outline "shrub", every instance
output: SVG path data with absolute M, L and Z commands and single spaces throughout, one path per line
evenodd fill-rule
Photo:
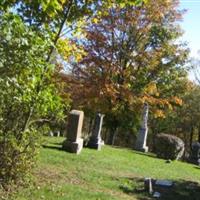
M 174 160 L 181 158 L 183 154 L 184 150 L 184 142 L 179 138 L 175 136 L 167 134 L 162 133 L 156 136 L 155 144 L 155 148 L 157 156 L 157 157 L 165 159 L 169 159 Z
M 13 183 L 18 183 L 23 182 L 26 174 L 32 169 L 39 142 L 40 134 L 40 128 L 39 124 L 62 118 L 63 114 L 62 110 L 63 106 L 57 90 L 51 79 L 54 72 L 54 66 L 46 62 L 46 52 L 48 52 L 50 43 L 41 35 L 39 35 L 21 21 L 20 17 L 10 14 L 6 14 L 2 16 L 0 14 L 0 25 L 1 29 L 0 34 L 0 115 L 0 186 L 6 188 Z
M 38 133 L 33 130 L 33 132 L 24 132 L 23 136 L 20 141 L 17 140 L 13 133 L 6 132 L 10 135 L 9 136 L 3 137 L 3 142 L 1 139 L 0 144 L 0 168 L 1 166 L 0 175 L 0 183 L 3 187 L 6 190 L 10 190 L 9 185 L 17 184 L 24 185 L 24 181 L 26 177 L 34 166 L 35 156 L 37 153 L 38 142 L 39 137 Z

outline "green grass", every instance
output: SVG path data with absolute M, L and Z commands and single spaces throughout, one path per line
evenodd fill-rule
M 173 189 L 163 194 L 162 199 L 200 200 L 200 187 L 198 183 L 200 180 L 200 169 L 194 165 L 188 164 L 181 162 L 175 161 L 169 164 L 165 163 L 165 160 L 155 158 L 154 156 L 150 154 L 146 155 L 132 150 L 119 148 L 113 148 L 109 146 L 103 146 L 102 150 L 98 151 L 86 148 L 82 150 L 81 154 L 77 155 L 66 152 L 59 149 L 64 138 L 55 138 L 46 138 L 45 148 L 42 148 L 40 152 L 38 166 L 35 170 L 35 184 L 29 188 L 23 190 L 14 197 L 15 200 L 92 200 L 132 200 L 136 199 L 140 200 L 145 199 L 151 199 L 153 198 L 143 191 L 143 179 L 146 177 L 151 177 L 157 179 L 166 179 L 175 181 L 176 184 Z

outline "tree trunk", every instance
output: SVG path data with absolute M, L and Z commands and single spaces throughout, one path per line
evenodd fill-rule
M 199 124 L 198 131 L 198 141 L 200 144 L 200 126 Z
M 69 15 L 70 11 L 71 8 L 73 4 L 73 0 L 70 0 L 68 4 L 68 6 L 65 12 L 62 20 L 58 31 L 54 39 L 53 44 L 54 42 L 54 46 L 52 46 L 51 46 L 48 56 L 46 60 L 47 62 L 51 62 L 50 61 L 54 48 L 55 45 L 56 47 L 57 42 L 59 38 L 65 23 Z
M 71 0 L 69 3 L 68 7 L 65 12 L 64 15 L 63 20 L 61 22 L 58 32 L 55 37 L 54 42 L 53 40 L 54 45 L 56 45 L 59 38 L 62 30 L 67 19 L 71 8 L 73 3 L 73 0 Z M 30 108 L 29 114 L 28 115 L 26 119 L 25 118 L 25 123 L 22 131 L 24 132 L 28 127 L 29 125 L 30 120 L 32 116 L 32 114 L 34 111 L 35 102 L 37 101 L 37 96 L 36 97 L 33 102 Z M 41 86 L 44 78 L 45 72 L 48 69 L 46 68 L 45 67 L 44 71 L 41 76 L 41 80 L 36 88 L 37 92 L 37 95 L 38 95 L 41 89 Z M 47 57 L 46 62 L 50 62 L 50 59 L 52 55 L 54 48 L 55 47 L 51 46 L 50 51 Z
M 192 147 L 193 137 L 194 134 L 193 129 L 194 129 L 192 125 L 190 132 L 190 149 Z
M 117 131 L 117 127 L 113 127 L 115 128 L 111 128 L 110 131 L 108 140 L 107 144 L 112 145 L 114 145 L 116 135 Z
M 90 135 L 92 131 L 92 130 L 93 126 L 92 128 L 93 123 L 93 119 L 94 118 L 90 117 L 88 131 L 88 135 Z

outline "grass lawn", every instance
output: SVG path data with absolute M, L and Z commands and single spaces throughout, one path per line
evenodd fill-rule
M 38 166 L 34 172 L 36 180 L 34 185 L 29 188 L 23 190 L 14 197 L 15 200 L 92 200 L 132 200 L 136 199 L 141 200 L 154 199 L 143 191 L 143 181 L 145 177 L 149 177 L 157 179 L 166 179 L 175 181 L 175 186 L 170 190 L 164 192 L 160 199 L 189 200 L 200 200 L 200 186 L 197 181 L 200 181 L 200 170 L 197 166 L 181 162 L 175 161 L 170 164 L 161 159 L 156 158 L 150 154 L 146 155 L 129 149 L 115 148 L 108 146 L 103 146 L 102 150 L 98 151 L 86 148 L 83 149 L 80 155 L 72 154 L 61 150 L 61 144 L 64 138 L 48 138 L 47 136 L 44 146 L 40 152 Z

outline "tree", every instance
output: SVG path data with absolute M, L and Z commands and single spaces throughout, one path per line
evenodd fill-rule
M 158 119 L 150 119 L 150 127 L 151 133 L 152 131 L 154 135 L 162 132 L 170 134 L 175 135 L 182 138 L 184 141 L 185 145 L 186 153 L 190 153 L 191 146 L 193 141 L 200 141 L 200 123 L 199 125 L 200 117 L 200 110 L 199 112 L 200 104 L 199 106 L 200 90 L 199 85 L 195 84 L 190 81 L 185 82 L 187 83 L 182 83 L 185 85 L 185 89 L 186 90 L 182 91 L 181 97 L 182 101 L 183 101 L 182 106 L 175 107 L 172 109 L 167 111 L 165 117 L 166 118 Z
M 200 142 L 200 106 L 199 102 L 200 94 L 200 89 L 199 85 L 193 84 L 190 85 L 190 90 L 187 91 L 183 97 L 183 103 L 184 103 L 182 107 L 178 109 L 177 115 L 178 114 L 183 117 L 180 120 L 181 124 L 179 125 L 184 133 L 187 140 L 186 143 L 189 149 L 190 147 L 191 149 L 192 143 L 195 140 Z
M 181 104 L 181 100 L 177 97 L 175 87 L 187 76 L 183 66 L 187 57 L 187 49 L 181 44 L 175 43 L 176 39 L 182 34 L 175 22 L 181 18 L 181 13 L 176 8 L 178 2 L 160 1 L 156 1 L 150 0 L 147 4 L 143 4 L 139 6 L 128 6 L 121 8 L 116 6 L 108 9 L 102 17 L 95 16 L 90 24 L 86 27 L 86 40 L 78 41 L 78 43 L 84 47 L 85 55 L 81 61 L 76 63 L 72 63 L 72 75 L 71 79 L 76 83 L 72 85 L 71 91 L 75 104 L 87 109 L 106 113 L 106 121 L 107 125 L 111 130 L 111 136 L 110 143 L 112 143 L 116 131 L 118 127 L 128 127 L 127 125 L 133 126 L 134 120 L 138 119 L 138 116 L 142 103 L 147 102 L 157 109 L 154 112 L 156 116 L 164 117 L 163 110 L 164 107 L 171 108 L 173 104 Z
M 5 14 L 4 16 L 0 16 L 0 24 L 1 28 L 0 39 L 0 57 L 1 55 L 0 67 L 0 122 L 0 184 L 6 187 L 13 182 L 16 183 L 24 178 L 24 176 L 32 167 L 35 153 L 36 155 L 39 139 L 41 134 L 39 129 L 38 123 L 54 120 L 62 119 L 63 115 L 63 106 L 62 101 L 51 79 L 51 75 L 54 69 L 53 66 L 45 61 L 46 56 L 46 52 L 49 48 L 50 43 L 41 36 L 40 36 L 29 27 L 25 26 L 18 16 L 10 14 Z M 40 83 L 43 76 L 45 77 L 45 84 L 41 85 Z
M 198 52 L 198 56 L 195 58 L 193 58 L 190 60 L 189 67 L 191 75 L 193 75 L 193 78 L 196 83 L 200 84 L 200 49 Z
M 0 2 L 0 11 L 3 13 L 9 10 L 10 11 L 17 12 L 24 22 L 35 28 L 35 29 L 39 31 L 42 29 L 48 31 L 45 33 L 51 35 L 55 46 L 57 42 L 61 35 L 63 35 L 67 29 L 74 28 L 78 24 L 79 20 L 83 23 L 82 19 L 84 18 L 84 20 L 98 11 L 98 15 L 103 12 L 105 7 L 109 7 L 117 3 L 123 7 L 128 4 L 139 4 L 147 0 L 117 0 L 116 2 L 111 0 L 104 1 L 94 0 L 85 1 L 77 0 L 59 0 L 43 1 L 37 0 L 33 1 L 19 0 L 9 0 Z M 66 25 L 70 25 L 69 27 Z M 49 52 L 52 53 L 52 51 Z

